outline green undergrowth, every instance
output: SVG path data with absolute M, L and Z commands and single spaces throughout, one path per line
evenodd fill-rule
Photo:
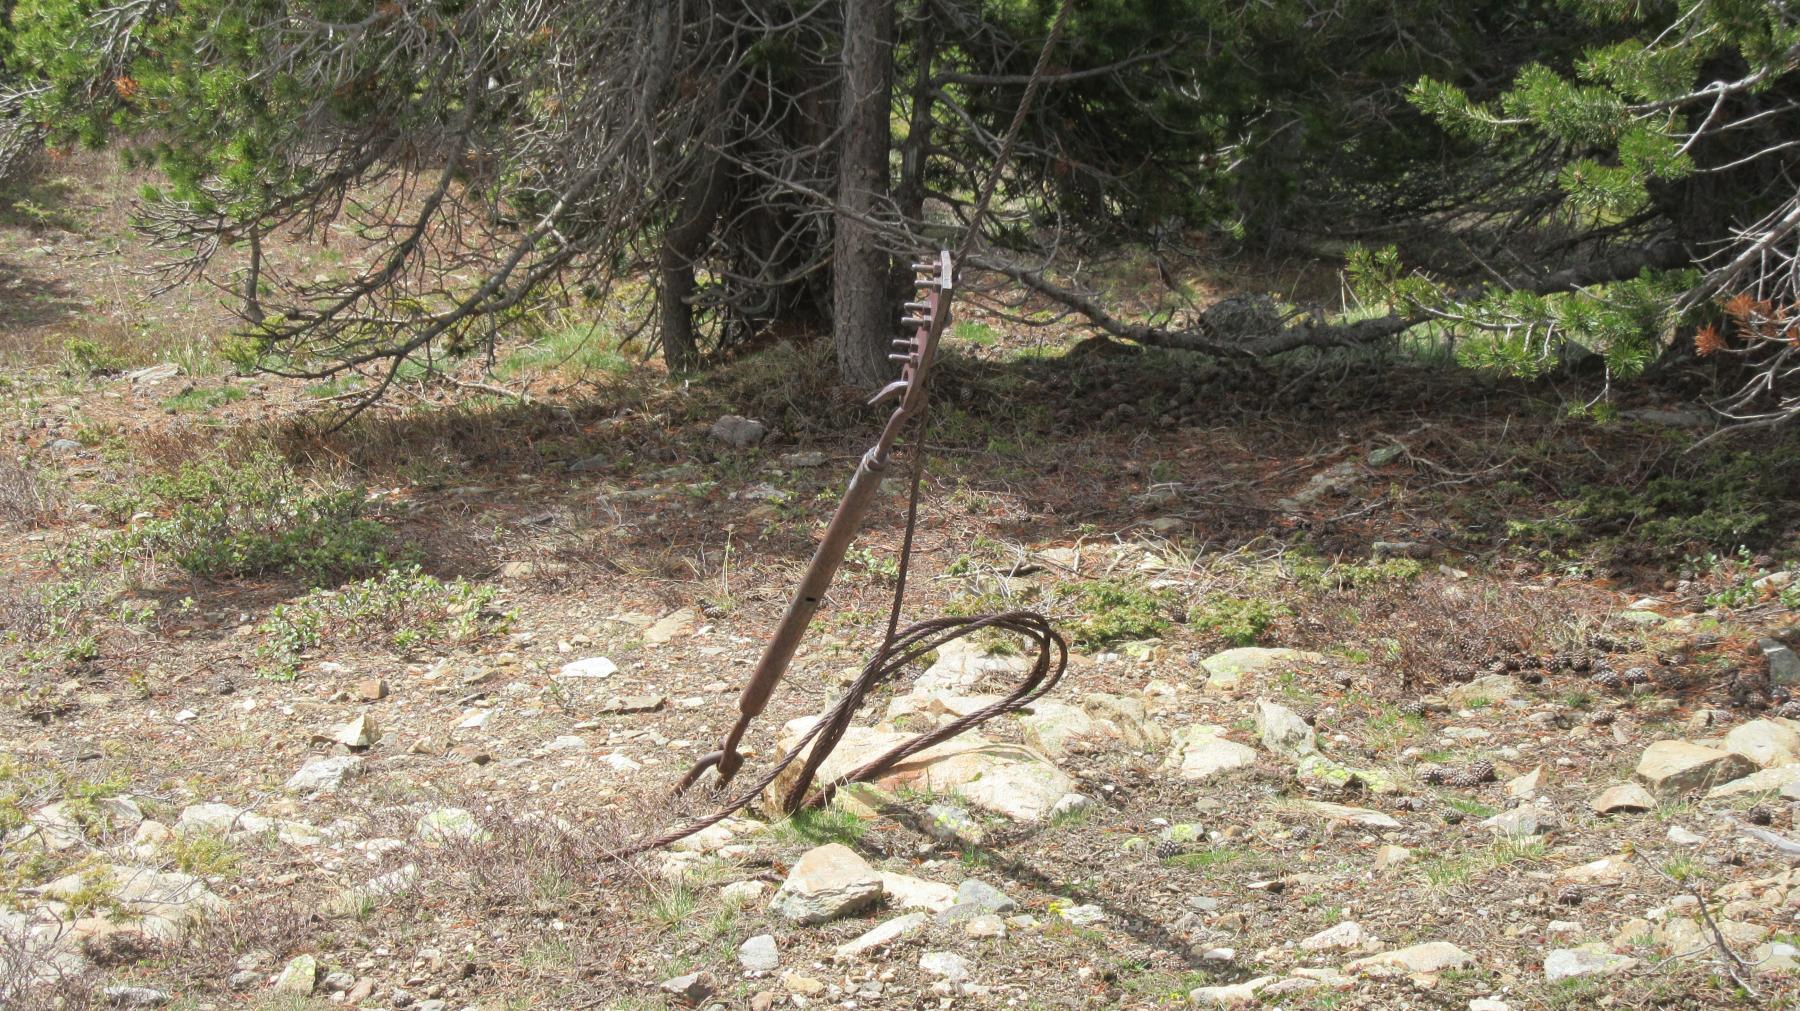
M 314 585 L 327 585 L 384 568 L 400 560 L 387 527 L 370 517 L 361 488 L 331 482 L 316 484 L 305 479 L 278 456 L 264 451 L 239 464 L 215 457 L 185 464 L 174 472 L 154 474 L 106 496 L 101 503 L 108 515 L 121 523 L 139 517 L 127 528 L 77 549 L 72 560 L 92 568 L 172 561 L 190 574 L 215 578 L 238 578 L 276 574 L 299 577 Z
M 332 590 L 316 590 L 296 603 L 276 606 L 258 629 L 266 638 L 257 650 L 263 676 L 284 680 L 295 678 L 302 660 L 308 652 L 326 645 L 376 639 L 380 645 L 405 652 L 419 647 L 461 645 L 504 634 L 514 620 L 512 614 L 489 610 L 497 592 L 491 587 L 456 579 L 446 582 L 424 573 L 416 566 L 400 568 Z

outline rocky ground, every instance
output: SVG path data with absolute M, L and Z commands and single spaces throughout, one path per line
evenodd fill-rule
M 161 311 L 116 279 L 105 302 L 81 295 L 97 249 L 136 246 L 105 214 L 107 186 L 63 190 L 89 217 L 3 222 L 0 259 L 19 271 L 0 306 L 13 327 L 0 488 L 5 712 L 0 727 L 0 1005 L 23 1008 L 615 1008 L 1256 1006 L 1307 1009 L 1792 1006 L 1796 999 L 1800 768 L 1800 594 L 1792 503 L 1771 492 L 1795 446 L 1777 438 L 1711 457 L 1684 453 L 1694 415 L 1645 401 L 1610 423 L 1567 417 L 1555 391 L 1403 369 L 1417 404 L 1345 381 L 1278 408 L 1293 379 L 1124 355 L 1053 356 L 1055 341 L 961 333 L 943 378 L 907 618 L 1025 606 L 1044 611 L 1073 644 L 1067 674 L 1042 700 L 916 756 L 818 810 L 780 816 L 783 779 L 741 812 L 662 851 L 616 860 L 618 848 L 722 804 L 705 793 L 671 801 L 669 787 L 730 725 L 734 701 L 875 421 L 812 352 L 778 348 L 686 386 L 644 370 L 569 381 L 565 364 L 511 377 L 531 404 L 424 384 L 335 434 L 313 424 L 342 390 L 244 377 L 179 349 L 220 324 L 199 300 Z M 898 490 L 884 497 L 784 685 L 751 737 L 746 786 L 855 678 L 884 625 L 903 514 Z M 1020 642 L 992 633 L 947 644 L 873 696 L 821 773 L 827 778 L 1013 690 L 1033 662 Z M 159 312 L 167 325 L 148 349 L 125 321 Z

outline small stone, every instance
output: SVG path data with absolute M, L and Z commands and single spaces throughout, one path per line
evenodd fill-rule
M 1004 915 L 1016 912 L 1019 907 L 1017 902 L 998 889 L 980 880 L 971 878 L 962 882 L 956 892 L 956 904 L 966 904 L 983 912 Z
M 1530 804 L 1517 807 L 1486 819 L 1479 824 L 1501 838 L 1519 839 L 1534 837 L 1557 827 L 1559 823 L 1555 813 L 1539 806 Z
M 1361 926 L 1352 921 L 1345 921 L 1317 933 L 1299 942 L 1299 947 L 1305 951 L 1348 951 L 1360 949 L 1369 939 Z
M 999 916 L 991 913 L 985 913 L 969 918 L 963 925 L 965 935 L 974 938 L 1004 938 L 1007 934 L 1006 922 Z
M 1222 773 L 1254 765 L 1257 753 L 1248 746 L 1224 739 L 1225 728 L 1215 725 L 1198 724 L 1175 731 L 1172 748 L 1163 768 L 1174 770 L 1181 778 L 1192 781 L 1201 781 Z
M 1056 912 L 1066 922 L 1077 927 L 1094 926 L 1106 921 L 1107 915 L 1100 905 L 1092 904 L 1057 907 Z
M 1698 846 L 1705 842 L 1704 837 L 1678 825 L 1670 827 L 1666 837 L 1669 842 L 1676 845 L 1689 847 Z
M 756 904 L 769 886 L 761 880 L 748 880 L 731 883 L 720 889 L 720 899 L 727 904 L 741 907 Z
M 1377 850 L 1375 861 L 1375 866 L 1379 869 L 1389 869 L 1397 867 L 1410 861 L 1413 855 L 1411 850 L 1401 846 L 1393 845 L 1384 845 Z
M 558 678 L 581 679 L 605 679 L 618 672 L 618 667 L 607 657 L 587 657 L 570 662 L 559 667 Z
M 926 807 L 926 830 L 932 837 L 945 842 L 958 842 L 970 845 L 979 845 L 986 841 L 986 830 L 967 810 L 950 804 L 937 803 Z
M 906 875 L 888 872 L 878 872 L 890 907 L 901 908 L 923 908 L 933 912 L 940 912 L 958 903 L 957 891 L 951 886 Z
M 791 993 L 809 997 L 816 996 L 826 991 L 826 984 L 814 978 L 799 973 L 790 973 L 783 976 L 782 982 L 784 987 Z
M 816 924 L 852 914 L 873 905 L 883 894 L 881 878 L 859 855 L 842 844 L 832 843 L 808 851 L 796 863 L 771 903 L 770 912 L 797 924 Z
M 1766 719 L 1749 721 L 1732 729 L 1725 738 L 1725 749 L 1747 759 L 1760 768 L 1766 769 L 1771 767 L 1800 763 L 1800 732 L 1787 725 Z
M 1569 978 L 1610 975 L 1636 967 L 1640 963 L 1638 959 L 1616 954 L 1609 951 L 1583 947 L 1579 948 L 1553 950 L 1544 959 L 1544 972 L 1547 981 L 1553 983 Z
M 1792 649 L 1778 640 L 1771 638 L 1761 638 L 1756 644 L 1763 654 L 1768 664 L 1770 680 L 1773 684 L 1785 686 L 1800 683 L 1800 654 L 1796 654 Z
M 633 695 L 616 697 L 604 704 L 599 711 L 604 714 L 629 714 L 655 712 L 661 710 L 667 703 L 666 697 L 661 695 Z
M 771 971 L 779 967 L 780 959 L 775 938 L 769 934 L 760 934 L 747 939 L 738 949 L 737 954 L 738 962 L 750 971 Z
M 710 433 L 711 437 L 736 448 L 748 448 L 761 442 L 767 434 L 767 428 L 762 422 L 735 415 L 728 414 L 722 416 L 711 426 Z
M 346 723 L 333 728 L 330 736 L 332 740 L 346 747 L 354 749 L 365 749 L 373 746 L 381 738 L 381 732 L 370 714 L 364 713 Z
M 1766 768 L 1715 787 L 1709 790 L 1705 796 L 1710 800 L 1748 794 L 1777 793 L 1800 783 L 1800 764 L 1788 764 Z
M 1327 658 L 1320 654 L 1299 650 L 1283 648 L 1241 647 L 1223 651 L 1201 661 L 1200 665 L 1209 677 L 1204 687 L 1210 691 L 1232 690 L 1240 686 L 1244 679 L 1274 670 L 1321 663 Z
M 968 979 L 971 974 L 971 966 L 967 959 L 960 954 L 939 951 L 922 953 L 918 964 L 920 969 L 928 974 L 952 981 L 960 981 Z
M 1331 820 L 1381 829 L 1398 829 L 1402 827 L 1399 821 L 1384 813 L 1367 809 L 1319 801 L 1301 801 L 1301 806 L 1306 810 Z
M 1296 759 L 1317 752 L 1316 732 L 1293 710 L 1262 698 L 1258 703 L 1256 722 L 1259 736 L 1264 747 L 1273 753 Z
M 308 996 L 314 991 L 318 980 L 318 963 L 312 955 L 300 955 L 288 962 L 276 980 L 274 988 L 277 992 Z
M 485 765 L 492 761 L 492 755 L 485 749 L 475 744 L 463 744 L 449 749 L 444 756 L 454 761 L 480 766 Z
M 1503 1001 L 1491 999 L 1474 999 L 1469 1002 L 1468 1011 L 1512 1011 L 1511 1005 Z
M 879 950 L 899 939 L 919 932 L 927 926 L 927 916 L 922 913 L 910 913 L 884 922 L 856 938 L 837 947 L 834 952 L 834 959 L 840 962 L 852 960 Z
M 435 810 L 420 818 L 415 827 L 415 837 L 428 844 L 442 844 L 461 841 L 468 842 L 483 842 L 489 837 L 470 812 L 462 808 L 448 807 Z
M 325 991 L 333 993 L 349 991 L 356 982 L 354 975 L 348 972 L 339 970 L 328 974 L 322 982 L 322 986 Z
M 1590 801 L 1590 806 L 1596 813 L 1603 814 L 1652 810 L 1656 805 L 1656 799 L 1643 787 L 1634 783 L 1627 783 L 1612 786 Z
M 1509 798 L 1524 801 L 1535 799 L 1541 787 L 1541 782 L 1544 772 L 1544 765 L 1538 765 L 1529 772 L 1509 780 L 1504 787 L 1505 795 Z
M 363 770 L 365 759 L 356 756 L 338 755 L 311 758 L 296 771 L 285 784 L 285 790 L 298 793 L 332 793 Z
M 699 1006 L 712 996 L 717 990 L 717 986 L 710 975 L 704 972 L 696 972 L 666 980 L 658 988 L 690 1006 Z
M 386 698 L 390 691 L 388 683 L 384 680 L 379 678 L 370 678 L 359 681 L 356 690 L 357 697 L 364 701 L 378 701 Z

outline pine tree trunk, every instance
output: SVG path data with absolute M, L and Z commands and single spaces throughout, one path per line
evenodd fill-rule
M 890 258 L 876 233 L 858 217 L 872 217 L 884 208 L 889 190 L 890 117 L 895 0 L 848 0 L 845 13 L 838 199 L 843 211 L 836 217 L 833 262 L 833 325 L 840 377 L 849 384 L 872 388 L 886 382 L 894 371 L 885 354 L 896 325 L 889 294 Z
M 659 322 L 665 360 L 671 371 L 689 370 L 698 365 L 698 347 L 689 300 L 695 289 L 694 262 L 705 249 L 719 211 L 724 189 L 723 170 L 716 155 L 685 187 L 673 221 L 663 236 L 659 252 Z

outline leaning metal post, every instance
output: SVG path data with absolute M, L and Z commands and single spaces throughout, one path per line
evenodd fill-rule
M 902 323 L 913 328 L 910 336 L 892 342 L 901 351 L 889 357 L 902 363 L 902 376 L 879 392 L 870 404 L 897 395 L 897 403 L 874 446 L 864 454 L 788 608 L 738 699 L 739 716 L 719 750 L 702 757 L 677 785 L 677 794 L 688 790 L 708 768 L 716 769 L 717 786 L 727 785 L 742 766 L 741 741 L 750 723 L 762 713 L 793 657 L 870 508 L 888 469 L 892 447 L 905 425 L 923 409 L 927 396 L 927 380 L 939 338 L 949 319 L 953 268 L 949 251 L 940 251 L 937 261 L 914 263 L 915 272 L 937 271 L 937 277 L 924 277 L 917 283 L 925 293 L 919 301 L 909 302 Z

